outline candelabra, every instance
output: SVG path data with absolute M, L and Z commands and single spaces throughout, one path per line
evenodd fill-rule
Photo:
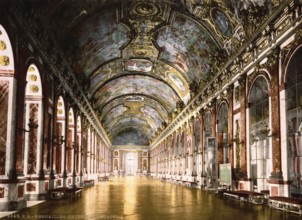
M 38 123 L 37 125 L 34 121 L 34 119 L 29 119 L 29 123 L 27 124 L 29 128 L 27 131 L 25 128 L 20 128 L 20 131 L 25 132 L 30 132 L 34 129 L 37 129 L 38 127 Z

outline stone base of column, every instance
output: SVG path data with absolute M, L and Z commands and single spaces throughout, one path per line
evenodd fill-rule
M 54 188 L 62 187 L 66 187 L 66 178 L 58 177 L 57 177 L 54 182 Z
M 49 180 L 44 180 L 44 179 L 42 180 L 26 180 L 25 185 L 25 199 L 28 200 L 44 200 L 47 198 L 47 194 L 49 189 Z
M 287 182 L 284 181 L 283 176 L 281 172 L 272 172 L 270 177 L 268 181 L 269 185 L 269 190 L 270 196 L 287 196 L 284 190 L 285 189 L 285 185 L 287 185 Z
M 13 180 L 15 181 L 9 180 L 2 180 L 4 179 L 0 180 L 0 211 L 12 211 L 19 210 L 27 207 L 27 203 L 24 196 L 24 185 L 25 181 L 21 180 Z
M 64 187 L 71 187 L 73 183 L 73 177 L 69 176 L 67 178 L 63 178 L 65 179 L 66 186 L 65 184 Z
M 55 187 L 55 179 L 51 178 L 49 181 L 49 190 L 56 188 Z
M 241 179 L 243 180 L 236 181 L 234 185 L 236 185 L 232 188 L 235 188 L 237 190 L 243 190 L 254 191 L 253 187 L 252 187 L 253 185 L 251 180 L 247 179 Z
M 23 209 L 27 207 L 27 203 L 26 200 L 20 200 L 16 201 L 12 201 L 4 202 L 0 202 L 0 211 L 15 211 Z

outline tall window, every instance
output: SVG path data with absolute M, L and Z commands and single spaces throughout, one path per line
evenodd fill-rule
M 249 102 L 250 106 L 249 111 L 250 120 L 249 124 L 250 128 L 250 149 L 251 177 L 254 185 L 254 189 L 259 191 L 268 189 L 267 179 L 269 178 L 270 170 L 269 143 L 269 139 L 268 135 L 270 130 L 269 127 L 269 104 L 268 85 L 266 80 L 263 76 L 259 76 L 254 82 L 250 92 Z
M 198 167 L 199 162 L 198 157 L 198 153 L 200 146 L 200 122 L 198 119 L 195 123 L 194 136 L 194 145 L 195 143 L 194 150 L 194 155 L 193 170 L 193 174 L 197 174 L 199 172 Z
M 224 160 L 220 162 L 227 163 L 229 162 L 228 141 L 228 107 L 226 103 L 224 102 L 223 102 L 220 107 L 218 114 L 218 134 L 219 148 L 222 152 L 222 160 Z
M 184 156 L 185 152 L 184 151 L 184 133 L 183 131 L 181 136 L 180 143 L 180 155 L 183 156 Z
M 208 158 L 207 149 L 208 149 L 207 144 L 207 139 L 212 136 L 212 117 L 211 112 L 207 112 L 205 115 L 204 126 L 204 152 L 203 150 L 204 154 L 204 170 L 206 175 L 209 166 L 208 162 Z
M 69 110 L 68 119 L 68 130 L 67 137 L 66 158 L 66 162 L 67 172 L 70 174 L 73 168 L 73 164 L 74 162 L 72 156 L 72 152 L 74 147 L 75 141 L 74 139 L 75 135 L 75 125 L 74 112 L 72 108 Z
M 289 177 L 291 182 L 290 189 L 291 193 L 293 192 L 302 193 L 301 181 L 300 180 L 302 172 L 302 48 L 299 48 L 291 59 L 288 66 L 286 74 L 286 107 L 287 111 L 288 139 L 288 161 Z
M 77 127 L 76 144 L 76 152 L 75 150 L 76 156 L 75 155 L 76 161 L 76 166 L 75 164 L 76 169 L 76 173 L 79 173 L 81 170 L 82 162 L 82 151 L 81 153 L 82 145 L 82 133 L 81 118 L 79 115 L 77 118 Z
M 0 175 L 5 175 L 9 173 L 11 168 L 9 165 L 9 158 L 6 157 L 8 151 L 14 150 L 10 147 L 14 145 L 14 133 L 13 135 L 14 127 L 14 119 L 15 111 L 13 111 L 13 105 L 15 102 L 13 92 L 16 85 L 14 78 L 14 62 L 13 53 L 11 45 L 10 40 L 5 30 L 1 24 L 0 27 Z M 21 161 L 21 168 L 22 166 L 22 153 L 19 146 L 16 150 L 15 155 L 17 155 L 16 161 Z
M 171 142 L 171 160 L 174 156 L 174 139 L 172 138 L 170 138 Z
M 25 109 L 24 126 L 26 129 L 24 130 L 25 138 L 24 161 L 24 173 L 29 175 L 38 174 L 39 170 L 38 165 L 38 158 L 40 157 L 39 153 L 41 152 L 42 148 L 42 144 L 41 135 L 43 126 L 42 123 L 42 92 L 40 75 L 38 70 L 35 65 L 30 65 L 28 69 L 26 78 L 27 82 L 25 94 Z M 35 127 L 35 129 L 31 128 Z
M 55 164 L 54 170 L 55 170 L 57 174 L 62 174 L 64 170 L 63 171 L 64 163 L 65 162 L 63 159 L 65 155 L 65 142 L 67 141 L 64 141 L 66 136 L 65 135 L 65 125 L 66 127 L 65 118 L 66 118 L 65 105 L 63 98 L 60 96 L 58 99 L 57 104 L 56 121 L 55 130 L 55 134 L 54 153 L 54 166 Z

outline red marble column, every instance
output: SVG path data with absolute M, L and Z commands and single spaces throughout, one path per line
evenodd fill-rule
M 247 134 L 246 127 L 246 111 L 247 105 L 246 86 L 246 74 L 239 79 L 240 89 L 239 87 L 240 107 L 240 123 L 239 121 L 240 127 L 240 135 L 239 133 L 240 139 L 240 145 L 239 143 L 240 151 L 240 169 L 243 176 L 244 177 L 248 176 L 247 175 L 247 154 L 246 145 L 247 147 L 246 140 L 246 132 Z
M 200 170 L 201 172 L 202 177 L 204 174 L 204 156 L 203 158 L 204 152 L 203 153 L 204 145 L 203 147 L 204 143 L 204 136 L 203 138 L 204 130 L 204 109 L 200 109 L 199 111 L 200 119 L 200 149 L 197 150 L 200 152 L 200 159 L 199 157 L 201 165 L 200 168 L 202 169 Z
M 9 86 L 9 82 L 7 81 L 0 81 L 0 107 L 1 105 L 0 112 L 0 136 L 2 140 L 0 143 L 0 175 L 5 175 L 6 151 L 7 133 L 7 125 L 8 119 L 7 121 L 8 104 Z
M 219 165 L 223 163 L 223 146 L 224 148 L 223 144 L 224 146 L 223 139 L 223 134 L 222 132 L 218 132 L 217 135 L 217 163 L 219 168 Z
M 229 155 L 229 163 L 231 163 L 231 167 L 233 168 L 235 167 L 234 160 L 234 156 L 233 139 L 233 103 L 233 95 L 234 89 L 233 91 L 233 86 L 227 90 L 228 98 L 227 96 L 228 102 L 228 137 Z
M 37 141 L 37 137 L 38 133 L 37 129 L 34 129 L 29 132 L 29 136 L 28 155 L 28 165 L 27 174 L 36 174 L 37 167 L 37 146 L 38 148 Z M 38 124 L 38 108 L 39 108 L 38 104 L 34 103 L 30 103 L 29 105 L 29 109 L 30 119 L 34 121 L 33 122 L 34 124 Z
M 270 181 L 280 180 L 284 178 L 282 176 L 281 153 L 280 130 L 280 116 L 280 109 L 279 86 L 279 74 L 278 67 L 279 55 L 280 51 L 278 47 L 277 49 L 273 50 L 271 54 L 268 58 L 268 62 L 267 67 L 271 75 L 270 89 L 271 107 L 271 117 L 272 119 L 271 130 L 272 139 L 271 137 L 272 145 L 272 172 L 270 177 Z

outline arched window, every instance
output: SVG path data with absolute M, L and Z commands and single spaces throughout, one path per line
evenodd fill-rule
M 209 184 L 209 181 L 211 173 L 210 172 L 211 168 L 209 162 L 208 145 L 208 137 L 209 139 L 212 135 L 212 116 L 210 111 L 209 111 L 205 114 L 204 123 L 204 148 L 203 153 L 204 151 L 203 158 L 203 162 L 204 168 L 203 166 L 204 175 L 207 176 L 206 183 L 207 184 Z
M 185 142 L 184 137 L 184 133 L 183 131 L 181 136 L 180 143 L 180 155 L 183 156 L 184 156 L 185 152 L 184 151 L 184 144 Z
M 302 191 L 300 183 L 300 177 L 302 173 L 302 48 L 300 47 L 295 53 L 291 59 L 288 65 L 286 73 L 286 103 L 288 134 L 288 162 L 288 166 L 289 180 L 293 183 L 290 186 L 290 193 L 301 193 Z
M 68 119 L 68 128 L 67 139 L 66 160 L 67 172 L 70 173 L 71 173 L 73 165 L 72 154 L 73 149 L 75 142 L 75 123 L 74 112 L 72 108 L 69 110 Z
M 76 173 L 79 173 L 81 170 L 81 161 L 82 156 L 81 152 L 82 144 L 82 129 L 81 118 L 79 115 L 77 118 L 77 126 L 76 143 L 76 152 L 75 150 L 76 156 L 75 155 L 76 160 L 75 163 L 76 163 L 75 167 L 76 169 Z
M 178 159 L 177 159 L 179 155 L 177 154 L 179 153 L 178 146 L 178 134 L 174 139 L 175 156 L 174 163 L 174 173 L 175 175 L 178 174 L 179 164 Z
M 54 156 L 54 165 L 55 165 L 54 169 L 58 175 L 63 173 L 64 162 L 65 162 L 63 159 L 65 155 L 65 150 L 64 152 L 65 146 L 65 129 L 66 125 L 65 121 L 66 115 L 65 108 L 65 104 L 63 99 L 61 95 L 58 99 L 57 104 L 56 122 L 55 129 Z
M 198 167 L 199 161 L 198 152 L 200 148 L 200 132 L 201 134 L 200 125 L 200 121 L 198 120 L 196 120 L 194 130 L 194 145 L 195 143 L 194 151 L 194 155 L 193 170 L 193 174 L 195 175 L 200 172 L 199 171 Z
M 195 152 L 198 152 L 200 145 L 200 122 L 198 119 L 195 123 L 194 136 L 194 137 L 195 149 L 194 147 Z
M 171 160 L 174 156 L 174 138 L 171 137 L 171 158 L 172 156 Z
M 174 145 L 175 149 L 175 154 L 178 158 L 179 150 L 178 147 L 179 149 L 178 142 L 179 144 L 178 139 L 178 134 L 175 139 Z
M 268 84 L 266 80 L 263 76 L 259 76 L 254 82 L 252 86 L 250 91 L 249 102 L 249 111 L 250 145 L 250 150 L 251 176 L 255 189 L 257 188 L 258 191 L 264 190 L 268 190 L 268 186 L 267 179 L 269 178 L 271 166 L 270 156 L 269 141 L 268 135 L 270 130 L 269 127 L 270 127 L 269 120 L 270 122 L 269 109 L 269 105 Z
M 37 176 L 39 171 L 38 164 L 38 160 L 41 159 L 39 154 L 42 150 L 42 143 L 41 136 L 43 127 L 42 118 L 43 117 L 42 112 L 43 107 L 42 104 L 42 86 L 39 72 L 36 66 L 32 64 L 28 69 L 26 79 L 27 82 L 25 94 L 25 103 L 24 132 L 25 136 L 24 161 L 24 175 L 31 175 L 36 174 Z
M 219 109 L 218 116 L 218 146 L 219 150 L 223 151 L 222 152 L 223 163 L 227 163 L 229 162 L 228 141 L 228 107 L 226 102 L 223 102 L 220 107 Z
M 14 87 L 16 87 L 14 77 L 14 62 L 13 53 L 10 41 L 8 36 L 4 28 L 0 24 L 0 107 L 0 168 L 0 175 L 5 175 L 10 173 L 9 161 L 6 156 L 8 151 L 13 150 L 10 146 L 14 146 L 14 137 L 13 133 L 15 124 L 14 120 L 9 120 L 15 118 L 15 112 L 13 108 L 15 102 L 14 98 L 16 97 L 13 94 L 15 90 Z

